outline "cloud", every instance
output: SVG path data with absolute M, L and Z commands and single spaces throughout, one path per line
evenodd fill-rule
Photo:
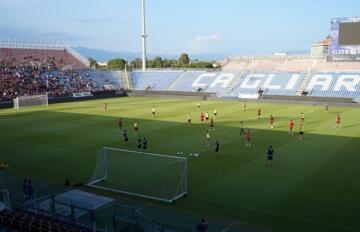
M 195 41 L 216 41 L 220 39 L 220 36 L 218 34 L 214 33 L 213 34 L 203 35 L 199 35 L 195 37 Z

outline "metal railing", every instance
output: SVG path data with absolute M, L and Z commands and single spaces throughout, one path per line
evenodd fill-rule
M 57 50 L 62 50 L 66 49 L 66 46 L 64 42 L 57 42 L 53 41 L 49 42 L 39 41 L 34 41 L 26 40 L 28 41 L 23 40 L 19 41 L 17 40 L 13 40 L 7 39 L 9 40 L 0 40 L 0 48 L 9 48 L 28 49 L 38 49 Z

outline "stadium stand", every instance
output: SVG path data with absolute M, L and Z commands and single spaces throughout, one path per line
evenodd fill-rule
M 121 80 L 122 75 L 122 71 L 99 71 L 91 70 L 87 70 L 84 72 L 86 78 L 91 80 L 95 82 L 98 86 L 102 86 L 106 89 L 119 89 L 123 87 L 123 84 Z
M 74 232 L 87 232 L 91 230 L 89 230 L 69 222 L 62 221 L 50 217 L 29 212 L 20 209 L 12 210 L 5 209 L 0 212 L 0 225 L 7 228 L 11 229 L 15 231 L 30 232 Z
M 204 73 L 204 71 L 186 71 L 180 75 L 179 78 L 175 80 L 175 83 L 167 90 L 176 91 L 180 91 L 193 92 L 197 91 L 197 89 L 196 87 L 192 87 L 192 83 L 196 80 L 198 76 Z
M 169 87 L 172 82 L 183 72 L 181 71 L 153 71 L 145 72 L 139 71 L 135 71 L 131 73 L 131 81 L 134 87 L 134 89 L 139 90 L 164 90 Z
M 360 70 L 360 62 L 331 62 L 321 61 L 317 61 L 314 67 L 313 68 L 314 70 L 323 71 L 349 71 Z
M 260 90 L 266 95 L 292 96 L 296 96 L 300 89 L 307 91 L 309 96 L 326 97 L 333 97 L 352 98 L 359 97 L 360 88 L 359 81 L 358 82 L 360 71 L 338 72 L 334 71 L 328 72 L 314 70 L 308 73 L 308 71 L 298 72 L 271 72 L 245 73 L 237 71 L 209 72 L 203 71 L 171 71 L 139 72 L 137 71 L 132 73 L 132 80 L 135 90 L 142 90 L 171 91 L 198 92 L 203 92 L 216 93 L 218 97 L 257 98 Z M 326 85 L 321 83 L 321 78 L 325 78 L 332 85 Z M 341 79 L 339 84 L 339 76 L 346 79 Z M 354 67 L 353 64 L 348 67 Z M 318 80 L 320 74 L 322 77 Z M 326 91 L 322 88 L 326 87 Z
M 267 86 L 263 86 L 265 95 L 270 95 L 291 96 L 295 96 L 298 89 L 299 89 L 300 85 L 304 78 L 304 73 L 279 73 L 275 74 L 270 74 L 274 76 L 271 80 L 271 85 L 276 87 L 274 88 L 268 88 Z
M 223 66 L 223 70 L 242 70 L 248 72 L 253 72 L 257 73 L 262 72 L 303 72 L 309 67 L 313 64 L 313 59 L 309 58 L 300 59 L 298 58 L 293 58 L 289 56 L 285 57 L 279 57 L 274 56 L 270 57 L 265 57 L 262 59 L 254 57 L 237 57 L 228 60 L 228 62 L 224 68 Z
M 1 92 L 0 102 L 12 102 L 12 99 L 18 96 L 34 95 L 48 93 L 49 98 L 70 96 L 74 93 L 99 91 L 122 88 L 121 76 L 121 72 L 105 72 L 93 71 L 85 68 L 83 64 L 65 50 L 53 50 L 0 48 L 1 55 L 0 60 L 0 94 Z
M 354 98 L 359 98 L 360 86 L 358 79 L 360 72 L 360 62 L 328 62 L 325 56 L 278 54 L 280 55 L 260 56 L 246 56 L 230 57 L 223 62 L 223 71 L 219 72 L 189 70 L 177 71 L 174 76 L 174 71 L 158 70 L 154 73 L 150 72 L 137 72 L 133 73 L 132 78 L 134 88 L 138 90 L 144 90 L 198 92 L 208 92 L 215 93 L 219 97 L 226 97 L 255 98 L 259 97 L 259 93 L 269 96 L 299 96 L 303 95 L 321 97 Z M 326 74 L 327 81 L 332 84 L 323 87 L 321 83 L 315 84 L 320 74 Z M 344 80 L 338 78 L 344 75 L 348 75 Z
M 25 58 L 30 59 L 41 62 L 47 60 L 47 61 L 51 60 L 55 65 L 60 66 L 69 66 L 73 68 L 85 68 L 84 64 L 77 59 L 65 50 L 66 49 L 62 50 L 32 49 L 9 48 L 0 48 L 1 54 L 6 57 L 12 59 L 15 64 L 21 64 Z
M 310 96 L 325 97 L 333 97 L 352 98 L 356 98 L 360 97 L 360 72 L 318 72 L 312 76 L 305 90 L 308 91 Z
M 198 92 L 215 93 L 218 97 L 257 98 L 261 91 L 263 95 L 274 96 L 301 96 L 305 91 L 308 96 L 325 97 L 358 98 L 360 90 L 359 78 L 360 62 L 328 62 L 323 58 L 316 58 L 309 56 L 294 56 L 290 55 L 272 56 L 253 56 L 235 57 L 227 59 L 226 64 L 223 71 L 217 72 L 202 70 L 161 70 L 133 71 L 128 75 L 120 71 L 98 71 L 87 69 L 83 63 L 65 49 L 0 48 L 0 82 L 1 102 L 11 102 L 16 96 L 22 96 L 48 93 L 49 98 L 55 98 L 69 96 L 75 93 L 114 90 L 119 90 L 125 88 L 137 90 Z

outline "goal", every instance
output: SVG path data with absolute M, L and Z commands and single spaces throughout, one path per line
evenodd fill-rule
M 42 94 L 44 95 L 25 96 L 19 96 L 14 99 L 14 109 L 19 109 L 23 107 L 33 106 L 40 105 L 48 106 L 48 95 L 46 94 Z
M 105 147 L 99 150 L 94 172 L 88 186 L 135 196 L 157 200 L 168 202 L 173 202 L 177 199 L 187 194 L 187 159 L 182 157 L 177 157 L 173 156 L 149 153 Z

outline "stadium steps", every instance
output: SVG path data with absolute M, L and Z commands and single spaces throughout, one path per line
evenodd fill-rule
M 131 81 L 129 75 L 127 71 L 126 70 L 124 71 L 123 72 L 121 76 L 122 82 L 125 89 L 132 89 Z
M 166 90 L 168 91 L 172 91 L 175 86 L 176 86 L 177 82 L 183 78 L 184 75 L 185 77 L 186 71 L 185 71 L 179 75 L 169 86 Z

